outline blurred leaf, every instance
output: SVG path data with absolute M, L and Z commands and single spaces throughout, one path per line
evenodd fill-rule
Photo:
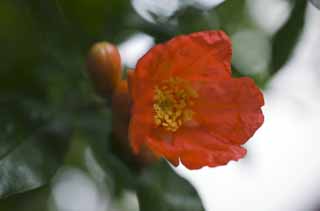
M 26 192 L 22 194 L 17 194 L 7 198 L 3 199 L 1 199 L 0 204 L 0 210 L 3 211 L 43 211 L 47 210 L 49 197 L 50 193 L 50 186 L 43 186 L 43 187 L 30 191 Z
M 130 7 L 128 0 L 93 0 L 89 1 L 85 0 L 70 0 L 66 1 L 62 0 L 55 0 L 55 6 L 59 12 L 59 16 L 70 26 L 76 30 L 83 35 L 87 35 L 95 37 L 99 36 L 103 33 L 107 33 L 109 40 L 114 38 L 119 31 L 123 30 L 123 23 L 125 20 L 129 11 Z
M 179 32 L 185 34 L 194 32 L 198 31 L 209 30 L 214 30 L 219 28 L 219 24 L 218 17 L 214 10 L 212 10 L 204 12 L 201 10 L 192 7 L 188 7 L 182 10 L 179 10 L 176 15 L 179 25 Z
M 201 201 L 196 191 L 188 181 L 176 174 L 164 160 L 163 160 L 158 163 L 144 170 L 141 175 L 139 179 L 139 186 L 137 191 L 139 202 L 140 207 L 140 211 L 148 211 L 152 210 L 157 211 L 204 211 Z
M 246 0 L 227 0 L 215 9 L 218 15 L 218 20 L 220 24 L 222 30 L 226 31 L 229 35 L 231 35 L 236 32 L 241 31 L 245 28 L 249 28 L 254 25 L 250 17 L 247 12 L 246 4 Z
M 100 166 L 108 176 L 109 181 L 107 181 L 109 190 L 113 195 L 119 196 L 124 188 L 132 189 L 133 185 L 133 173 L 129 168 L 115 153 L 112 147 L 111 124 L 111 113 L 110 109 L 106 109 L 104 103 L 103 108 L 87 111 L 82 111 L 80 115 L 77 116 L 76 125 L 78 136 L 85 140 L 89 145 L 93 153 L 94 157 Z
M 147 167 L 145 165 L 144 169 L 139 168 L 139 164 L 135 163 L 135 159 L 131 152 L 118 151 L 117 146 L 109 145 L 112 143 L 111 140 L 99 144 L 96 142 L 91 144 L 95 156 L 101 167 L 103 168 L 107 175 L 111 177 L 113 184 L 109 184 L 109 188 L 115 188 L 111 191 L 116 197 L 120 197 L 124 190 L 128 189 L 135 190 L 138 196 L 140 211 L 146 211 L 154 210 L 157 211 L 203 211 L 204 209 L 200 199 L 196 191 L 188 181 L 177 175 L 171 167 L 163 160 Z
M 305 14 L 307 2 L 305 1 L 297 0 L 295 2 L 289 18 L 279 31 L 274 35 L 272 46 L 272 64 L 271 62 L 272 67 L 271 74 L 275 74 L 287 61 L 290 57 L 294 49 L 302 31 L 304 26 L 305 20 Z
M 309 0 L 313 5 L 319 9 L 320 9 L 320 0 Z
M 102 142 L 91 142 L 91 147 L 94 153 L 94 155 L 100 165 L 105 172 L 109 175 L 112 180 L 113 184 L 109 184 L 110 191 L 116 196 L 120 196 L 124 189 L 133 189 L 136 185 L 135 177 L 137 173 L 131 169 L 132 166 L 127 165 L 127 163 L 118 156 L 120 155 L 116 155 L 111 148 L 110 143 L 107 139 Z
M 20 142 L 16 142 L 16 144 L 4 153 L 2 153 L 0 160 L 0 198 L 6 197 L 10 195 L 26 191 L 37 188 L 47 183 L 61 164 L 65 153 L 68 148 L 68 139 L 70 135 L 70 129 L 65 122 L 58 121 L 53 123 L 40 129 L 33 129 L 33 134 Z M 16 130 L 16 136 L 9 136 L 14 143 L 16 138 L 20 135 Z M 5 143 L 10 143 L 8 140 L 7 142 L 1 141 L 1 147 L 5 147 Z

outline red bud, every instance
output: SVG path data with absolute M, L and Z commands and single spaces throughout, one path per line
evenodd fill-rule
M 104 97 L 111 97 L 113 92 L 116 88 L 121 79 L 121 60 L 120 55 L 118 50 L 115 46 L 110 43 L 106 42 L 100 42 L 93 45 L 89 52 L 87 60 L 87 69 L 90 76 L 94 84 L 96 90 L 98 94 Z

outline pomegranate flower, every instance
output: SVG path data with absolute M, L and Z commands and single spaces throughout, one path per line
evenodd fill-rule
M 252 80 L 246 77 L 238 78 L 231 78 L 231 41 L 223 31 L 205 31 L 191 34 L 178 36 L 163 44 L 159 44 L 154 47 L 139 60 L 135 70 L 129 77 L 129 87 L 132 106 L 129 130 L 129 138 L 134 152 L 139 153 L 141 146 L 146 145 L 157 157 L 164 157 L 176 166 L 181 162 L 189 169 L 196 169 L 206 166 L 212 167 L 226 164 L 231 160 L 237 160 L 245 156 L 247 150 L 241 146 L 249 139 L 262 124 L 264 119 L 261 108 L 264 104 L 263 95 Z

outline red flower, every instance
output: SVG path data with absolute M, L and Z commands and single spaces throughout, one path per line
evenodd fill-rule
M 261 109 L 264 103 L 263 95 L 251 79 L 246 77 L 240 78 L 231 78 L 230 62 L 232 53 L 230 40 L 223 31 L 205 31 L 191 34 L 178 36 L 163 44 L 156 45 L 145 55 L 140 59 L 134 72 L 129 78 L 130 92 L 132 103 L 131 117 L 129 131 L 129 136 L 131 144 L 135 153 L 139 152 L 141 146 L 145 145 L 158 156 L 164 157 L 177 167 L 179 160 L 189 169 L 196 169 L 206 166 L 212 167 L 226 164 L 231 160 L 238 160 L 246 155 L 246 149 L 241 146 L 247 141 L 262 124 L 264 119 Z

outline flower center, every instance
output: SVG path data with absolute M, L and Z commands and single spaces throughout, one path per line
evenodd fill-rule
M 154 102 L 153 106 L 155 114 L 154 117 L 154 121 L 157 126 L 162 127 L 169 131 L 173 132 L 177 131 L 182 124 L 187 121 L 191 120 L 194 113 L 191 108 L 194 103 L 194 99 L 198 96 L 196 92 L 187 81 L 177 77 L 173 77 L 169 79 L 164 81 L 160 85 L 155 87 Z

